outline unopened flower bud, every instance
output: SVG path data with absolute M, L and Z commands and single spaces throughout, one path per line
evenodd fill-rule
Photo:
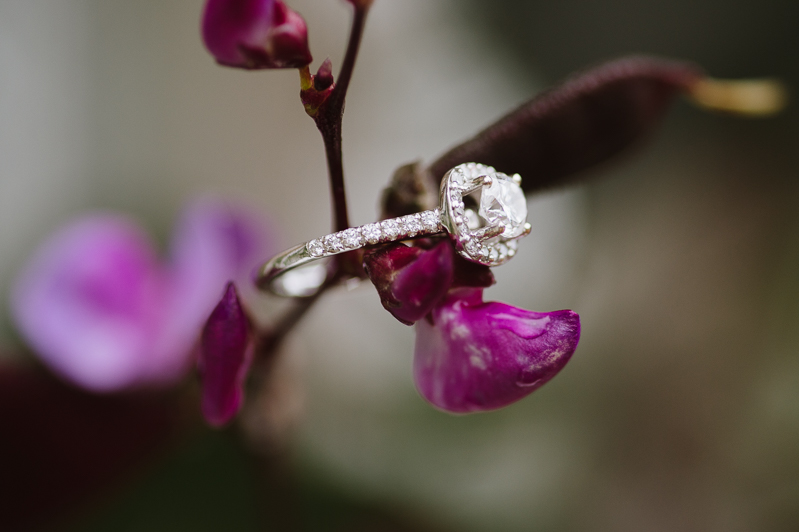
M 327 57 L 324 62 L 320 66 L 313 80 L 314 89 L 318 91 L 323 91 L 332 85 L 334 81 L 334 78 L 332 72 L 332 61 Z
M 310 63 L 312 59 L 308 45 L 306 24 L 302 17 L 279 0 L 208 0 L 202 22 L 202 35 L 206 46 L 219 63 L 228 66 L 247 69 L 288 68 L 300 68 Z
M 441 300 L 451 286 L 453 277 L 453 261 L 450 242 L 443 241 L 437 246 L 429 250 L 397 244 L 385 247 L 367 255 L 364 259 L 365 268 L 370 278 L 375 285 L 384 307 L 402 323 L 410 325 L 427 315 L 436 303 Z
M 467 261 L 456 254 L 451 241 L 443 240 L 430 249 L 416 246 L 411 247 L 400 244 L 389 245 L 366 254 L 364 258 L 364 266 L 369 277 L 377 289 L 382 304 L 391 314 L 401 322 L 410 325 L 428 315 L 436 305 L 440 303 L 450 289 L 460 287 L 487 287 L 494 283 L 493 275 L 488 267 Z
M 224 296 L 211 314 L 203 330 L 201 341 L 200 357 L 198 363 L 203 385 L 201 409 L 204 416 L 211 425 L 220 426 L 230 421 L 238 412 L 242 404 L 244 381 L 252 359 L 252 343 L 250 339 L 250 322 L 240 303 L 234 284 L 230 282 L 227 287 Z

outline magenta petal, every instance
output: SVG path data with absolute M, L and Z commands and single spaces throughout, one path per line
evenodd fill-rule
M 209 0 L 206 5 L 202 23 L 202 35 L 206 46 L 219 63 L 229 66 L 248 69 L 281 68 L 298 68 L 309 64 L 312 58 L 307 44 L 307 27 L 301 16 L 287 7 L 279 0 Z
M 276 0 L 272 31 L 269 36 L 268 49 L 272 63 L 272 68 L 299 68 L 309 64 L 312 60 L 307 38 L 307 26 L 301 15 L 289 8 L 281 0 Z
M 428 314 L 436 303 L 443 298 L 453 282 L 453 256 L 452 245 L 447 241 L 442 241 L 439 245 L 429 250 L 397 244 L 380 249 L 367 255 L 364 260 L 366 271 L 378 290 L 382 305 L 402 323 L 410 325 Z
M 12 311 L 19 330 L 42 361 L 56 373 L 80 387 L 95 391 L 115 391 L 146 385 L 169 386 L 185 374 L 189 366 L 191 351 L 226 282 L 231 279 L 247 279 L 251 267 L 268 255 L 263 219 L 218 202 L 202 201 L 187 210 L 176 232 L 172 248 L 172 263 L 168 269 L 158 261 L 152 244 L 138 226 L 124 217 L 110 214 L 86 216 L 69 224 L 48 239 L 25 266 L 15 283 L 12 295 Z
M 108 214 L 99 214 L 84 217 L 66 226 L 44 242 L 24 268 L 13 289 L 12 312 L 21 333 L 44 362 L 64 378 L 84 388 L 96 391 L 113 391 L 142 383 L 160 355 L 155 348 L 161 323 L 165 319 L 164 306 L 165 279 L 151 243 L 137 226 L 124 217 Z
M 224 425 L 234 417 L 242 404 L 244 380 L 252 358 L 250 335 L 250 323 L 240 303 L 234 284 L 229 283 L 222 299 L 211 314 L 203 330 L 200 351 L 199 368 L 202 378 L 202 412 L 207 421 L 214 426 Z
M 580 333 L 579 315 L 568 310 L 545 313 L 534 312 L 495 302 L 482 303 L 482 289 L 462 289 L 452 292 L 447 300 L 432 312 L 432 324 L 427 320 L 418 321 L 414 363 L 414 376 L 417 388 L 422 396 L 436 407 L 449 412 L 463 413 L 498 409 L 521 399 L 553 378 L 567 363 L 577 347 Z
M 211 289 L 211 300 L 215 303 L 220 289 L 230 279 L 242 280 L 251 274 L 253 268 L 271 254 L 272 250 L 267 232 L 268 222 L 265 217 L 245 206 L 213 198 L 203 198 L 190 204 L 184 209 L 174 231 L 171 246 L 171 256 L 173 265 L 183 279 L 190 277 L 194 289 L 199 289 L 201 284 L 216 283 Z M 205 311 L 206 316 L 213 306 Z

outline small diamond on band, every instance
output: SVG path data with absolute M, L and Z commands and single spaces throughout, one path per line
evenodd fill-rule
M 405 226 L 410 236 L 414 236 L 422 231 L 423 229 L 419 214 L 416 214 L 405 217 Z
M 382 242 L 389 242 L 407 239 L 422 235 L 431 235 L 444 232 L 444 227 L 441 222 L 439 209 L 434 209 L 401 217 L 368 224 L 358 227 L 351 228 L 309 241 L 305 246 L 308 255 L 312 258 L 320 258 L 329 254 L 335 254 L 356 249 L 366 245 L 373 245 Z
M 425 230 L 431 231 L 440 228 L 440 215 L 437 209 L 434 211 L 425 211 L 420 214 L 421 222 Z
M 314 239 L 309 242 L 306 246 L 309 254 L 313 257 L 321 257 L 324 253 L 324 247 L 322 243 L 318 240 Z
M 385 220 L 381 223 L 382 232 L 388 240 L 393 240 L 399 235 L 400 231 L 399 225 L 397 221 L 393 219 Z
M 351 228 L 346 230 L 341 233 L 343 242 L 345 247 L 349 249 L 354 249 L 362 246 L 361 235 L 358 230 L 354 228 Z
M 341 242 L 339 238 L 339 234 L 338 233 L 334 234 L 328 235 L 323 238 L 323 242 L 325 250 L 330 253 L 337 253 L 343 251 L 344 247 Z
M 379 224 L 374 223 L 363 226 L 361 229 L 361 231 L 367 243 L 372 244 L 378 243 L 381 237 L 382 233 Z

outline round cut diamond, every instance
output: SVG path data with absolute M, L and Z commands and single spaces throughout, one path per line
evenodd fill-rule
M 421 221 L 425 229 L 425 230 L 432 231 L 436 230 L 438 228 L 439 220 L 439 216 L 436 211 L 426 211 L 421 214 Z
M 386 220 L 381 223 L 382 230 L 384 235 L 390 239 L 396 238 L 399 234 L 400 229 L 397 221 L 393 220 Z
M 309 254 L 313 257 L 317 257 L 321 256 L 324 252 L 324 247 L 322 243 L 318 240 L 314 239 L 307 244 L 307 249 Z
M 423 227 L 420 218 L 418 214 L 414 214 L 406 217 L 404 221 L 406 229 L 411 236 L 415 235 L 422 231 Z
M 464 163 L 453 168 L 442 182 L 440 220 L 436 228 L 449 231 L 456 241 L 459 254 L 471 261 L 490 266 L 502 264 L 515 254 L 516 239 L 527 234 L 529 226 L 526 222 L 527 212 L 526 199 L 520 186 L 522 178 L 518 175 L 509 176 L 485 165 L 473 163 Z M 428 220 L 422 213 L 421 222 L 426 232 Z
M 342 234 L 342 240 L 345 246 L 350 249 L 356 248 L 361 245 L 361 234 L 355 229 L 351 228 L 346 230 Z
M 481 191 L 479 214 L 492 225 L 502 225 L 505 229 L 501 235 L 506 238 L 513 238 L 519 236 L 523 233 L 527 215 L 526 199 L 520 186 L 509 177 L 500 173 L 492 174 L 492 183 L 488 186 L 484 186 Z
M 340 252 L 344 250 L 342 243 L 339 238 L 338 234 L 332 234 L 324 237 L 324 242 L 323 242 L 325 250 L 331 253 L 336 253 Z
M 381 230 L 379 224 L 374 223 L 364 226 L 361 230 L 363 235 L 366 240 L 369 244 L 374 244 L 378 243 L 381 237 Z

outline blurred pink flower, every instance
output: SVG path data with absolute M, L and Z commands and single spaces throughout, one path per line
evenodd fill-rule
M 143 386 L 166 386 L 180 379 L 190 367 L 192 349 L 197 341 L 201 328 L 216 304 L 228 281 L 248 276 L 250 268 L 268 254 L 264 220 L 212 199 L 192 203 L 183 213 L 173 236 L 169 261 L 159 261 L 152 242 L 136 223 L 119 214 L 99 213 L 84 216 L 58 231 L 42 244 L 25 266 L 13 287 L 11 305 L 14 318 L 21 333 L 42 361 L 63 378 L 89 390 L 107 392 Z
M 541 313 L 526 310 L 501 303 L 482 301 L 483 288 L 493 285 L 494 279 L 488 267 L 467 261 L 458 255 L 449 239 L 442 239 L 431 248 L 398 244 L 385 246 L 366 254 L 364 262 L 367 273 L 377 289 L 384 307 L 404 324 L 416 324 L 416 340 L 414 360 L 414 377 L 417 389 L 426 400 L 442 410 L 461 413 L 498 409 L 521 399 L 553 378 L 569 361 L 577 346 L 580 334 L 579 315 L 569 310 Z
M 299 68 L 309 64 L 312 58 L 308 45 L 306 24 L 301 16 L 289 8 L 281 0 L 207 0 L 202 22 L 202 35 L 206 47 L 219 63 L 228 66 L 247 69 L 288 68 Z

